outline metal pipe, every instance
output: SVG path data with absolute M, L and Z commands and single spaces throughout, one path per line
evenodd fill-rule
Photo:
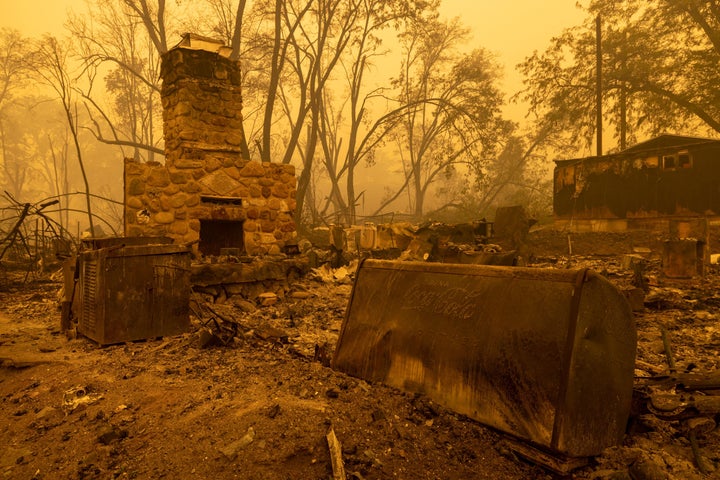
M 673 355 L 669 339 L 667 329 L 661 325 L 661 333 L 665 354 L 668 365 L 671 372 L 675 372 L 676 368 L 676 364 Z

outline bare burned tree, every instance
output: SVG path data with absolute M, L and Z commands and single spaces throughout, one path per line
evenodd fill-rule
M 22 150 L 19 146 L 20 138 L 15 141 L 11 138 L 18 129 L 12 125 L 13 120 L 12 110 L 13 91 L 22 87 L 29 71 L 29 66 L 26 59 L 29 48 L 29 40 L 23 38 L 18 31 L 2 28 L 0 32 L 0 156 L 2 170 L 3 184 L 15 195 L 19 197 L 26 180 L 28 171 Z
M 83 64 L 88 86 L 81 92 L 91 121 L 91 131 L 98 141 L 108 144 L 131 149 L 132 155 L 123 152 L 123 156 L 152 161 L 155 155 L 164 153 L 162 146 L 160 94 L 159 61 L 162 50 L 167 48 L 164 36 L 165 26 L 154 26 L 153 21 L 164 21 L 161 8 L 151 9 L 147 2 L 122 1 L 100 2 L 90 6 L 91 15 L 72 15 L 68 26 L 78 42 L 78 54 Z M 99 71 L 104 73 L 104 85 L 96 85 Z M 110 94 L 110 103 L 103 100 Z
M 493 157 L 496 148 L 512 129 L 512 125 L 501 119 L 499 111 L 503 98 L 496 85 L 500 70 L 488 53 L 480 49 L 464 55 L 457 54 L 456 48 L 467 39 L 467 30 L 456 20 L 444 22 L 431 18 L 416 22 L 403 36 L 404 57 L 400 74 L 396 81 L 400 94 L 401 103 L 417 105 L 404 113 L 402 129 L 396 136 L 403 163 L 405 179 L 401 187 L 386 199 L 376 213 L 380 212 L 407 191 L 416 218 L 421 218 L 424 211 L 424 203 L 430 187 L 443 175 L 451 175 L 460 164 L 481 172 L 481 163 Z
M 614 2 L 603 0 L 594 0 L 587 6 L 588 15 L 583 24 L 569 28 L 552 40 L 548 48 L 527 58 L 519 67 L 525 78 L 526 88 L 517 96 L 530 104 L 530 115 L 537 120 L 539 127 L 553 132 L 547 139 L 556 145 L 589 149 L 596 135 L 596 115 L 595 26 L 598 15 L 601 21 L 602 57 L 602 91 L 604 121 L 613 125 L 613 133 L 620 147 L 646 136 L 672 131 L 690 131 L 716 135 L 720 132 L 720 94 L 717 86 L 720 82 L 720 9 L 715 0 L 679 1 L 662 0 Z
M 398 124 L 403 113 L 412 107 L 408 104 L 397 105 L 388 111 L 386 87 L 366 87 L 368 73 L 373 69 L 375 59 L 383 56 L 389 51 L 382 46 L 381 34 L 389 27 L 404 28 L 406 24 L 424 15 L 431 15 L 437 7 L 437 2 L 393 2 L 374 0 L 355 0 L 350 7 L 357 15 L 350 32 L 352 38 L 341 61 L 342 80 L 347 89 L 343 96 L 324 93 L 320 117 L 321 135 L 325 168 L 331 184 L 331 192 L 320 212 L 320 216 L 326 216 L 331 205 L 336 217 L 350 224 L 356 223 L 358 196 L 356 192 L 356 169 L 363 161 L 372 165 L 376 149 L 384 143 L 388 135 Z M 373 109 L 382 113 L 379 117 L 373 117 Z M 344 197 L 341 181 L 345 176 Z
M 124 5 L 130 10 L 131 14 L 142 22 L 151 41 L 155 48 L 154 49 L 161 54 L 167 52 L 168 46 L 166 32 L 166 4 L 165 0 L 158 0 L 154 2 L 146 0 L 121 0 Z
M 78 95 L 73 78 L 70 73 L 67 50 L 63 49 L 57 38 L 47 35 L 42 38 L 33 54 L 31 68 L 34 76 L 43 84 L 50 88 L 56 95 L 62 107 L 73 142 L 76 156 L 83 180 L 85 188 L 86 208 L 90 231 L 94 233 L 94 226 L 91 201 L 91 193 L 79 136 L 79 130 Z
M 214 14 L 215 21 L 211 23 L 211 30 L 225 40 L 226 44 L 231 46 L 232 50 L 230 56 L 232 60 L 240 60 L 244 14 L 246 7 L 246 0 L 239 0 L 235 7 L 232 0 L 206 0 L 209 7 Z
M 29 41 L 23 38 L 18 31 L 4 28 L 0 29 L 0 111 L 11 98 L 13 90 L 22 86 L 22 81 L 26 78 L 28 71 L 28 65 L 26 60 L 26 56 L 29 48 Z
M 257 141 L 263 161 L 275 160 L 287 163 L 299 159 L 302 166 L 298 180 L 296 213 L 298 222 L 304 211 L 309 209 L 316 220 L 327 216 L 329 211 L 346 222 L 354 222 L 356 214 L 355 169 L 363 160 L 371 161 L 373 153 L 403 108 L 388 107 L 381 89 L 366 87 L 367 73 L 375 57 L 385 53 L 380 40 L 380 31 L 391 25 L 399 28 L 406 19 L 437 7 L 435 2 L 380 2 L 372 0 L 353 0 L 349 3 L 335 0 L 316 2 L 275 2 L 272 9 L 266 4 L 265 12 L 271 15 L 274 35 L 267 37 L 267 50 L 271 68 L 266 84 L 267 92 L 261 139 Z M 311 195 L 311 178 L 316 160 L 322 163 L 322 172 L 330 181 L 330 192 L 321 206 L 306 202 Z M 374 119 L 371 113 L 372 99 L 384 100 L 377 103 L 378 111 Z

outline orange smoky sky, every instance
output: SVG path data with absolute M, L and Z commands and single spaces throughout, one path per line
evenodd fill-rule
M 577 0 L 510 0 L 503 2 L 484 0 L 442 0 L 441 12 L 447 18 L 459 17 L 463 23 L 470 28 L 472 37 L 467 49 L 482 47 L 495 54 L 498 61 L 504 68 L 504 89 L 509 95 L 521 88 L 521 79 L 514 67 L 536 50 L 541 51 L 547 47 L 551 38 L 561 33 L 563 29 L 580 23 L 586 14 L 576 6 Z M 0 27 L 8 27 L 16 29 L 26 36 L 37 36 L 46 33 L 62 36 L 66 14 L 70 9 L 80 13 L 85 7 L 85 0 L 0 0 Z M 508 106 L 510 117 L 522 116 L 516 107 Z

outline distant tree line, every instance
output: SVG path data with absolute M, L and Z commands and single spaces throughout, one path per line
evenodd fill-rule
M 196 2 L 155 0 L 88 0 L 86 11 L 68 17 L 66 38 L 27 39 L 11 29 L 0 31 L 0 143 L 2 183 L 17 199 L 38 190 L 58 195 L 71 191 L 72 171 L 82 177 L 89 220 L 93 206 L 92 196 L 100 152 L 117 152 L 105 158 L 131 157 L 143 162 L 161 159 L 163 151 L 159 69 L 160 57 L 187 31 L 223 39 L 242 67 L 246 153 L 252 159 L 295 164 L 298 178 L 296 218 L 301 225 L 362 222 L 360 207 L 366 200 L 365 166 L 383 170 L 385 195 L 369 215 L 401 210 L 417 218 L 475 219 L 492 215 L 492 209 L 502 203 L 521 203 L 540 213 L 547 212 L 552 185 L 548 173 L 553 157 L 580 154 L 592 145 L 596 127 L 595 23 L 599 16 L 602 27 L 602 90 L 604 117 L 620 147 L 664 131 L 717 136 L 720 131 L 720 9 L 714 0 L 589 1 L 585 23 L 567 29 L 517 67 L 525 75 L 525 87 L 513 97 L 529 105 L 527 120 L 521 126 L 502 117 L 501 68 L 492 54 L 482 48 L 469 48 L 470 34 L 458 19 L 443 19 L 439 13 L 440 0 L 205 0 Z M 44 94 L 29 94 L 28 86 L 45 85 Z
M 611 132 L 620 148 L 660 133 L 675 132 L 701 136 L 717 136 L 720 132 L 720 4 L 715 0 L 632 0 L 620 2 L 605 0 L 592 0 L 587 7 L 588 16 L 584 24 L 569 28 L 553 39 L 550 46 L 542 53 L 537 52 L 519 66 L 525 77 L 526 87 L 519 97 L 528 102 L 531 114 L 539 126 L 549 132 L 554 143 L 570 150 L 590 146 L 595 136 L 596 48 L 595 23 L 599 19 L 601 26 L 602 75 L 601 89 L 603 100 L 604 122 L 612 126 Z

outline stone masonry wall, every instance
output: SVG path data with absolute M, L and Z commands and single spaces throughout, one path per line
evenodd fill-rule
M 161 73 L 163 80 L 162 95 L 166 160 L 165 165 L 156 162 L 140 163 L 130 159 L 125 159 L 125 236 L 170 236 L 178 243 L 189 243 L 199 239 L 200 220 L 243 220 L 243 241 L 247 255 L 254 255 L 280 252 L 283 246 L 296 240 L 296 227 L 294 221 L 296 183 L 294 167 L 290 165 L 255 162 L 242 157 L 243 136 L 241 110 L 240 73 L 238 64 L 214 52 L 175 47 L 163 56 Z M 203 196 L 241 198 L 241 205 L 220 205 L 202 201 Z
M 125 180 L 126 208 L 125 223 L 127 236 L 169 236 L 179 243 L 192 242 L 199 238 L 200 219 L 238 220 L 243 222 L 245 252 L 251 255 L 279 252 L 284 245 L 295 242 L 296 229 L 293 217 L 295 206 L 295 180 L 294 167 L 288 165 L 245 161 L 241 167 L 236 166 L 222 167 L 212 171 L 202 168 L 180 169 L 166 167 L 158 163 L 140 163 L 130 159 L 125 159 Z M 243 204 L 239 207 L 212 205 L 201 201 L 201 195 L 210 195 L 242 198 Z
M 239 64 L 213 52 L 175 47 L 162 57 L 161 76 L 163 80 L 161 94 L 162 101 L 166 159 L 166 166 L 182 169 L 202 168 L 206 165 L 211 170 L 243 161 L 242 154 L 243 133 L 241 109 L 242 102 Z

